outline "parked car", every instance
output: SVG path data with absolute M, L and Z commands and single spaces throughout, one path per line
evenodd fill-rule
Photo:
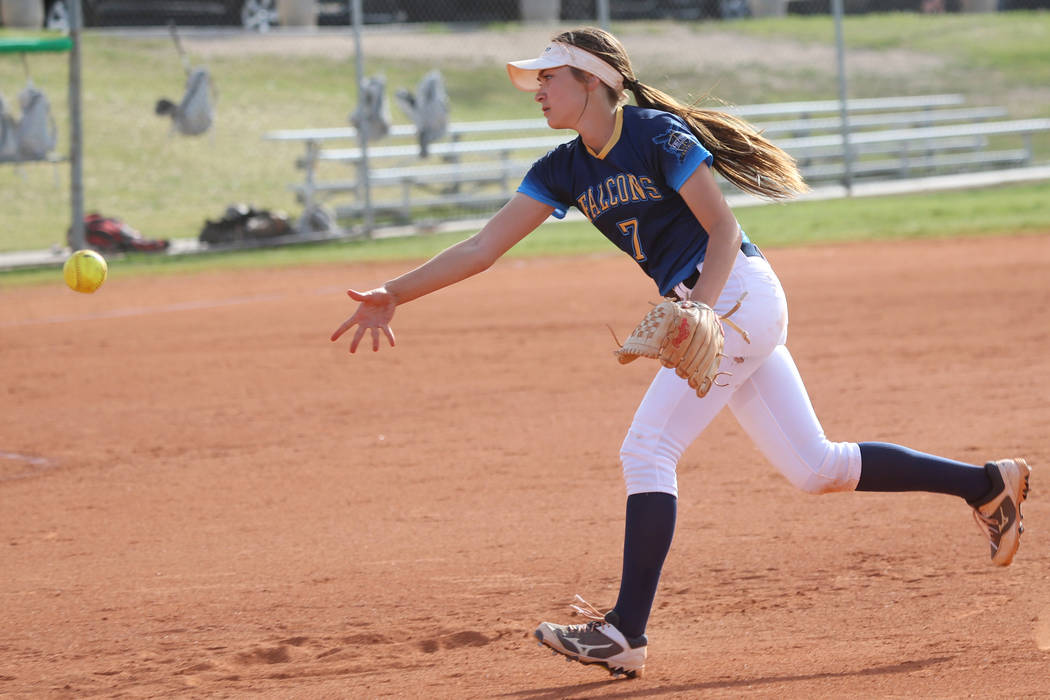
M 264 31 L 278 24 L 277 0 L 81 0 L 83 26 L 163 26 L 172 20 L 179 25 L 212 25 L 241 26 L 247 29 Z M 436 22 L 453 22 L 468 23 L 514 21 L 520 19 L 520 0 L 361 0 L 364 24 Z M 726 19 L 750 15 L 749 0 L 609 0 L 610 15 L 613 20 L 647 19 L 676 19 L 681 20 Z M 317 0 L 319 25 L 345 25 L 350 23 L 350 0 Z M 70 0 L 40 0 L 45 6 L 45 26 L 51 29 L 68 30 Z M 595 20 L 597 9 L 596 0 L 561 0 L 561 20 Z M 791 0 L 795 2 L 828 4 L 831 0 Z M 890 2 L 918 2 L 922 0 L 882 0 Z M 847 2 L 869 2 L 874 0 L 847 0 Z
M 729 19 L 750 16 L 750 9 L 747 0 L 609 0 L 609 12 L 611 20 L 660 19 L 672 19 L 686 21 L 712 19 Z M 562 0 L 562 19 L 569 20 L 595 19 L 597 13 L 597 3 L 593 0 Z
M 1024 10 L 1050 9 L 1050 0 L 997 0 L 997 9 L 1001 11 Z
M 163 25 L 172 20 L 181 25 L 235 25 L 254 30 L 266 30 L 277 23 L 276 0 L 81 0 L 83 26 L 122 26 Z M 52 29 L 69 29 L 70 0 L 41 0 L 45 5 L 45 27 Z
M 844 0 L 844 13 L 849 14 L 856 14 L 902 12 L 928 13 L 933 12 L 962 12 L 962 0 Z M 832 12 L 830 0 L 788 0 L 787 8 L 788 14 L 828 14 Z M 1020 0 L 1024 3 L 1037 0 Z M 1050 0 L 1041 0 L 1046 3 Z
M 379 24 L 398 23 L 407 21 L 408 14 L 402 3 L 397 0 L 362 0 L 363 23 L 368 24 Z M 318 0 L 318 25 L 349 25 L 351 21 L 350 0 Z
M 480 17 L 485 15 L 504 20 L 512 19 L 508 3 L 518 0 L 443 0 L 437 2 L 431 0 L 362 0 L 362 20 L 364 24 L 382 24 L 412 22 L 423 22 L 462 21 L 472 15 Z M 351 21 L 351 0 L 318 0 L 318 25 L 349 25 Z
M 82 0 L 83 26 L 162 26 L 173 21 L 180 25 L 198 25 L 241 26 L 247 29 L 265 31 L 278 24 L 277 0 Z M 364 22 L 369 24 L 407 21 L 408 14 L 403 7 L 412 4 L 397 0 L 363 0 Z M 350 0 L 318 0 L 318 23 L 324 25 L 348 24 L 350 20 Z M 41 0 L 45 9 L 45 27 L 60 30 L 69 29 L 69 0 Z
M 426 22 L 445 22 L 474 23 L 516 21 L 521 18 L 521 0 L 362 0 L 363 23 L 368 24 L 395 22 L 421 23 Z M 611 20 L 649 19 L 676 19 L 680 20 L 727 19 L 751 15 L 748 0 L 610 0 L 609 9 Z M 560 19 L 568 21 L 595 20 L 597 13 L 597 0 L 560 0 Z M 319 0 L 319 24 L 347 24 L 350 20 L 349 0 Z

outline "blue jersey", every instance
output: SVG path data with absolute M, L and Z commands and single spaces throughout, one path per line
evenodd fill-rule
M 607 238 L 632 257 L 656 283 L 662 295 L 670 294 L 675 285 L 689 277 L 704 258 L 709 237 L 678 193 L 679 188 L 701 165 L 710 166 L 714 157 L 695 137 L 680 117 L 663 111 L 625 106 L 616 113 L 615 129 L 608 144 L 598 153 L 591 151 L 579 137 L 554 149 L 534 163 L 518 189 L 521 193 L 555 208 L 554 216 L 562 219 L 570 206 L 576 206 Z

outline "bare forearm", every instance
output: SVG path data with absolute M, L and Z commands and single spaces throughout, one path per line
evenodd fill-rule
M 402 304 L 463 280 L 485 270 L 492 265 L 494 259 L 486 256 L 473 237 L 452 246 L 420 266 L 388 282 L 384 286 L 396 299 L 398 304 Z
M 742 240 L 742 236 L 739 225 L 724 198 L 709 168 L 700 166 L 683 185 L 680 191 L 686 203 L 698 221 L 708 233 L 708 244 L 700 276 L 691 294 L 691 298 L 713 308 L 721 295 L 735 262 Z
M 398 304 L 407 302 L 463 280 L 488 268 L 509 249 L 543 222 L 552 212 L 554 208 L 517 193 L 477 234 L 447 249 L 419 267 L 386 283 L 385 288 L 395 299 Z

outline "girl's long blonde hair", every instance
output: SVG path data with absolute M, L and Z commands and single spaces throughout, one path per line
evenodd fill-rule
M 741 190 L 770 199 L 786 199 L 809 190 L 793 157 L 768 140 L 749 122 L 724 112 L 684 104 L 662 91 L 637 81 L 626 50 L 614 36 L 599 28 L 587 27 L 560 33 L 552 40 L 580 48 L 598 57 L 618 70 L 624 77 L 624 89 L 632 91 L 639 107 L 656 109 L 672 113 L 682 118 L 696 137 L 714 155 L 713 166 L 723 177 Z M 609 88 L 616 101 L 622 96 Z

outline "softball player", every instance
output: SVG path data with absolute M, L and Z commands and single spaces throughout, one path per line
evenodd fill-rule
M 750 342 L 731 330 L 726 333 L 724 368 L 732 373 L 702 398 L 671 369 L 660 369 L 639 406 L 619 452 L 627 491 L 625 536 L 621 585 L 615 607 L 603 614 L 584 602 L 574 607 L 592 620 L 576 625 L 540 624 L 534 634 L 541 643 L 570 658 L 633 677 L 643 670 L 647 652 L 646 626 L 675 526 L 677 494 L 676 465 L 681 455 L 726 405 L 770 462 L 798 489 L 815 494 L 839 491 L 930 491 L 964 498 L 989 541 L 992 564 L 1006 566 L 1013 560 L 1022 530 L 1020 506 L 1027 494 L 1030 469 L 1022 459 L 1001 459 L 978 467 L 884 443 L 830 442 L 825 436 L 787 346 L 788 312 L 780 281 L 758 247 L 744 234 L 715 182 L 714 169 L 739 188 L 770 199 L 786 198 L 806 189 L 794 161 L 747 123 L 722 113 L 689 107 L 636 79 L 625 49 L 615 37 L 599 29 L 585 28 L 557 35 L 538 58 L 507 64 L 511 81 L 519 89 L 532 92 L 551 128 L 575 130 L 579 136 L 536 161 L 514 196 L 477 234 L 447 249 L 419 267 L 368 292 L 347 291 L 361 305 L 332 335 L 333 342 L 356 324 L 349 350 L 353 354 L 367 332 L 378 351 L 380 331 L 395 345 L 390 323 L 397 306 L 483 271 L 551 215 L 561 217 L 573 205 L 653 279 L 661 294 L 703 302 L 722 315 L 746 295 L 733 320 L 750 334 Z M 637 106 L 626 105 L 625 90 L 633 93 Z

